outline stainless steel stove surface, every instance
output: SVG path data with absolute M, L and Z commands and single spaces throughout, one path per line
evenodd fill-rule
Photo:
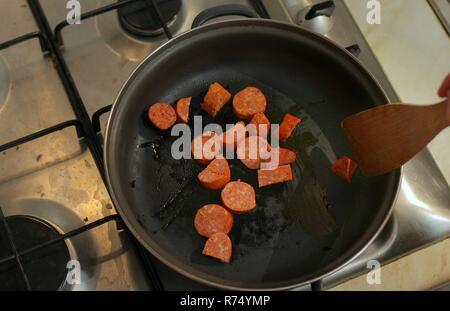
M 158 11 L 134 0 L 120 0 L 123 6 L 83 20 L 81 24 L 64 27 L 61 32 L 61 40 L 43 45 L 51 50 L 44 54 L 37 38 L 9 46 L 0 44 L 0 156 L 0 207 L 5 217 L 0 212 L 0 247 L 0 287 L 28 289 L 99 290 L 141 290 L 146 289 L 189 290 L 206 289 L 202 285 L 189 280 L 169 269 L 140 248 L 117 217 L 102 179 L 101 148 L 95 138 L 95 131 L 83 125 L 87 117 L 97 120 L 97 111 L 112 104 L 123 83 L 142 60 L 171 36 L 189 30 L 195 17 L 205 9 L 224 4 L 237 4 L 250 7 L 263 15 L 267 13 L 271 18 L 298 24 L 323 34 L 354 53 L 378 79 L 392 101 L 397 101 L 397 96 L 351 16 L 343 1 L 269 0 L 254 1 L 236 0 L 177 0 L 155 1 L 160 6 Z M 375 242 L 349 265 L 315 285 L 327 288 L 366 271 L 366 263 L 372 259 L 387 263 L 450 235 L 450 190 L 426 149 L 403 168 L 401 191 L 391 219 L 386 228 Z M 44 13 L 52 30 L 67 17 L 66 1 L 55 0 L 1 1 L 0 42 L 5 42 L 17 36 L 49 29 L 40 16 Z M 45 245 L 35 252 L 27 251 L 31 246 L 61 237 L 51 245 L 55 265 L 70 258 L 80 261 L 82 271 L 81 284 L 71 285 L 60 276 L 65 272 L 43 275 L 48 267 L 30 263 L 35 255 L 47 256 Z M 87 12 L 115 4 L 117 0 L 80 0 L 82 11 Z M 40 138 L 29 137 L 18 144 L 9 142 L 61 123 L 62 130 L 45 132 Z M 160 28 L 155 19 L 162 18 L 168 27 Z M 12 240 L 16 250 L 6 251 Z M 28 238 L 30 232 L 38 232 L 34 238 Z M 104 129 L 105 114 L 100 123 Z
M 450 35 L 450 0 L 428 0 L 429 3 L 433 9 L 440 20 L 443 26 L 446 30 L 448 35 Z

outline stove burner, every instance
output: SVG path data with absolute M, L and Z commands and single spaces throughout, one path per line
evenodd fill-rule
M 142 1 L 136 2 L 118 9 L 119 20 L 123 28 L 131 34 L 142 37 L 153 37 L 165 33 L 158 17 L 158 14 L 152 5 L 151 0 L 144 0 Z M 176 15 L 179 11 L 181 7 L 181 0 L 153 0 L 158 8 L 162 18 L 165 23 L 168 24 L 173 21 Z M 119 0 L 120 3 L 126 0 Z
M 30 284 L 33 290 L 57 290 L 61 288 L 65 281 L 67 273 L 66 265 L 70 259 L 69 251 L 65 242 L 61 241 L 53 245 L 20 257 L 21 261 Z M 47 223 L 37 218 L 29 216 L 11 216 L 6 218 L 9 227 L 16 247 L 18 252 L 25 250 L 42 243 L 53 239 L 59 236 L 58 231 L 53 227 Z M 16 260 L 12 260 L 8 262 L 0 265 L 0 290 L 27 290 L 18 266 Z M 10 256 L 12 254 L 3 225 L 0 225 L 0 259 Z

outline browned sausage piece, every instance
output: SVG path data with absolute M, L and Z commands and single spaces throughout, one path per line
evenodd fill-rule
M 260 168 L 261 162 L 264 159 L 269 159 L 271 147 L 265 138 L 258 136 L 251 136 L 248 137 L 238 145 L 237 152 L 237 156 L 246 167 L 253 170 L 256 170 Z
M 228 183 L 222 191 L 221 196 L 222 201 L 225 207 L 234 213 L 239 214 L 247 213 L 253 210 L 256 206 L 256 201 L 255 192 L 253 188 L 250 184 L 244 182 L 238 181 L 234 181 L 229 183 Z
M 302 119 L 294 115 L 287 113 L 284 117 L 279 127 L 279 137 L 280 141 L 285 142 L 287 141 L 299 123 L 301 123 Z
M 148 112 L 149 118 L 154 125 L 158 128 L 162 130 L 166 130 L 172 127 L 175 123 L 177 118 L 175 110 L 172 106 L 166 103 L 155 103 L 150 107 Z
M 256 114 L 261 112 L 265 112 L 266 108 L 266 97 L 258 88 L 254 87 L 247 87 L 235 95 L 233 101 L 233 109 L 235 114 L 238 118 L 245 119 L 250 119 Z
M 269 160 L 262 161 L 261 164 L 261 168 L 264 169 L 272 169 L 288 164 L 294 163 L 296 160 L 296 153 L 293 151 L 287 148 L 273 148 L 270 153 L 271 157 Z
M 227 234 L 220 232 L 214 234 L 209 238 L 205 244 L 202 254 L 208 256 L 218 259 L 224 263 L 229 263 L 231 259 L 232 253 L 232 244 L 230 239 Z
M 175 108 L 177 116 L 177 121 L 180 123 L 188 123 L 189 119 L 189 111 L 192 98 L 193 97 L 189 97 L 187 98 L 183 98 L 178 100 Z
M 215 159 L 201 172 L 198 174 L 198 178 L 201 184 L 206 188 L 212 190 L 218 190 L 223 188 L 231 179 L 231 171 L 228 163 L 226 159 Z
M 203 102 L 202 108 L 210 115 L 214 118 L 223 107 L 231 98 L 232 96 L 223 86 L 216 82 L 211 85 L 204 99 L 204 104 Z
M 222 138 L 223 146 L 224 150 L 235 150 L 239 144 L 246 136 L 246 128 L 245 123 L 241 121 L 241 122 L 236 123 L 236 125 L 222 134 Z
M 199 235 L 209 238 L 211 236 L 215 233 L 220 232 L 227 234 L 231 231 L 233 224 L 233 215 L 227 210 L 223 207 L 219 205 L 214 204 L 210 204 L 204 206 L 197 211 L 194 222 L 195 227 Z
M 270 127 L 270 122 L 266 115 L 262 112 L 259 112 L 254 115 L 250 122 L 250 125 L 254 125 L 255 127 L 254 132 L 256 133 L 251 133 L 249 129 L 250 135 L 258 135 L 262 137 L 267 137 Z
M 356 162 L 350 158 L 346 156 L 339 158 L 333 165 L 331 169 L 335 174 L 343 179 L 349 183 L 351 183 L 354 174 L 358 166 Z
M 191 151 L 193 158 L 197 160 L 201 164 L 208 164 L 219 154 L 221 150 L 220 145 L 221 147 L 221 142 L 219 136 L 216 135 L 215 132 L 208 132 L 204 134 L 193 139 L 191 146 Z
M 266 186 L 284 182 L 290 181 L 293 179 L 291 166 L 289 165 L 285 165 L 277 168 L 273 170 L 258 170 L 258 184 L 259 188 L 265 187 Z

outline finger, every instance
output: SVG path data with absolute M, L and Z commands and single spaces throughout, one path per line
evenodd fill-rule
M 438 92 L 439 96 L 442 97 L 446 97 L 448 92 L 450 91 L 450 74 L 448 74 Z

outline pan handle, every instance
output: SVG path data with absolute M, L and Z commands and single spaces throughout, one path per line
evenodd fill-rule
M 259 18 L 258 14 L 253 10 L 246 6 L 237 4 L 231 4 L 229 5 L 223 5 L 210 8 L 205 10 L 198 15 L 194 20 L 191 28 L 193 29 L 204 24 L 210 20 L 218 17 L 235 15 L 242 16 L 250 18 Z

